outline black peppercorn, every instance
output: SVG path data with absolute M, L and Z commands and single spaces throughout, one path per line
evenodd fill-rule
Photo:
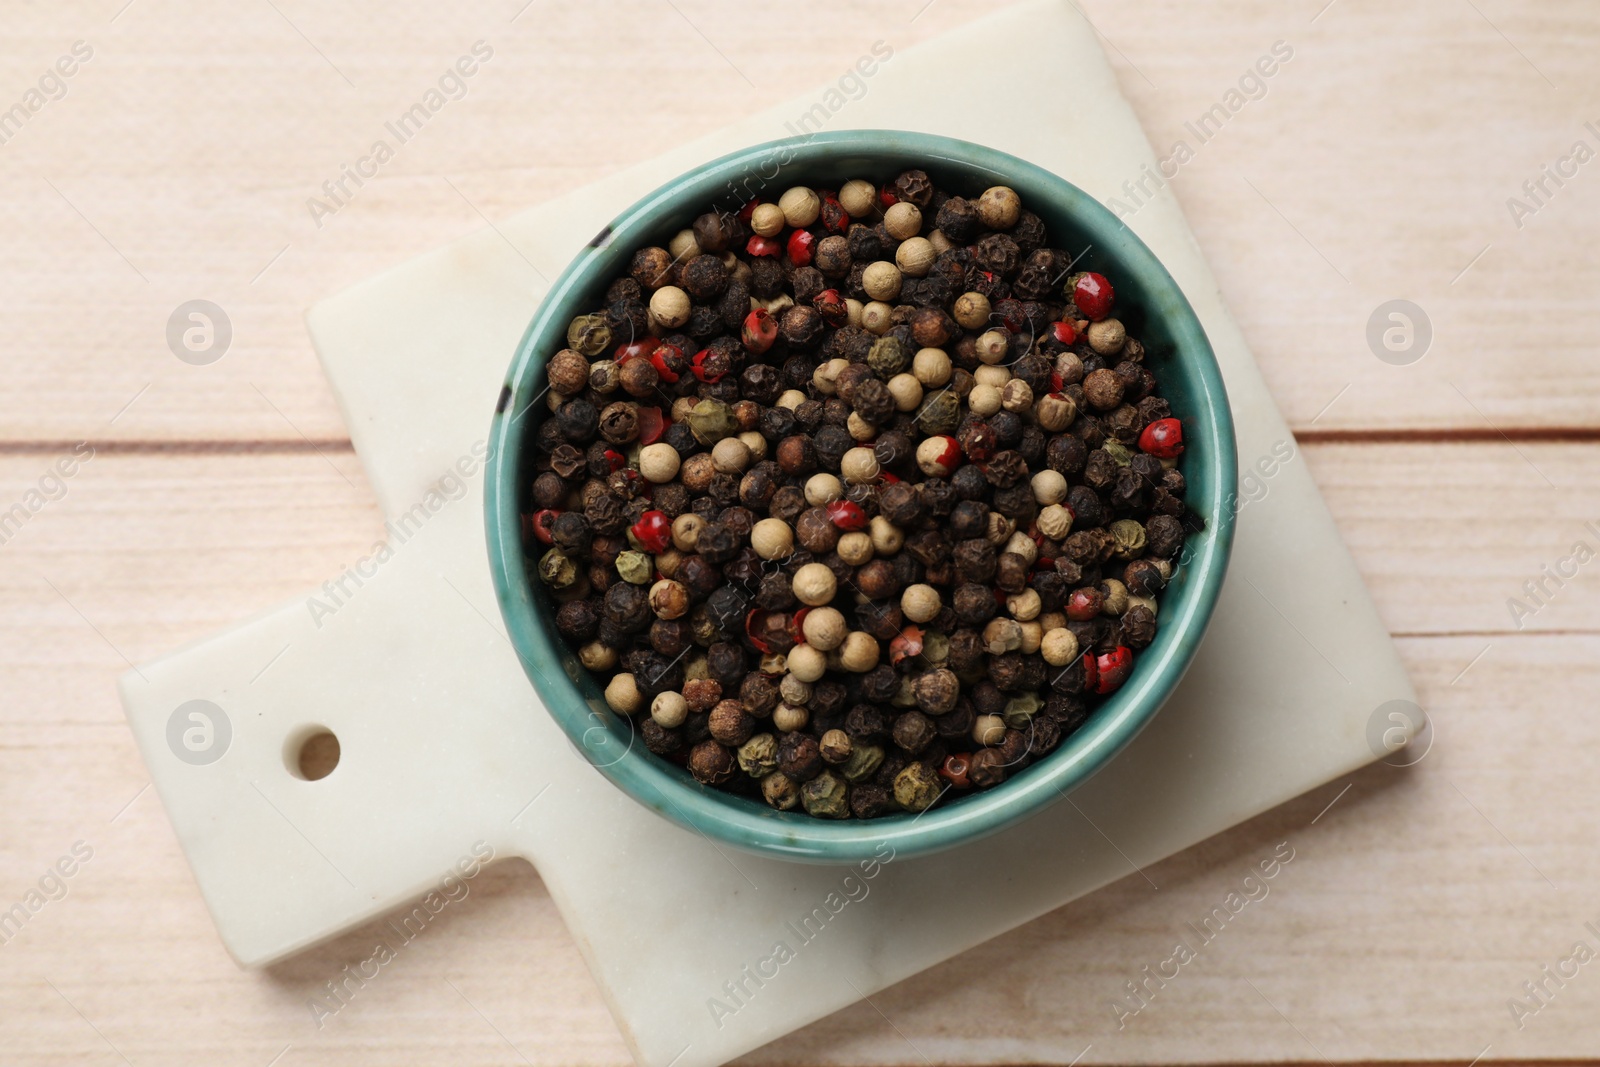
M 813 438 L 813 443 L 818 463 L 823 469 L 835 472 L 839 470 L 840 463 L 845 452 L 857 444 L 844 427 L 841 419 L 839 424 L 824 425 L 818 429 Z M 845 406 L 844 411 L 847 418 L 849 409 Z
M 994 577 L 997 560 L 995 547 L 982 537 L 960 541 L 953 550 L 952 559 L 960 580 L 967 583 L 986 583 Z
M 630 633 L 644 629 L 654 617 L 649 605 L 647 588 L 622 581 L 608 589 L 604 598 L 604 619 Z
M 708 739 L 695 745 L 689 754 L 688 768 L 697 781 L 710 785 L 717 785 L 725 782 L 732 777 L 737 766 L 733 752 L 714 740 Z
M 851 814 L 860 819 L 876 818 L 897 810 L 891 789 L 885 786 L 870 782 L 851 785 L 849 792 L 849 805 Z
M 712 678 L 719 683 L 724 691 L 736 691 L 747 671 L 746 657 L 744 651 L 737 645 L 727 641 L 720 641 L 711 645 L 707 653 L 707 667 Z
M 1069 489 L 1066 503 L 1073 513 L 1075 528 L 1104 526 L 1111 518 L 1110 513 L 1094 490 L 1084 485 L 1074 485 Z
M 1122 642 L 1131 648 L 1138 649 L 1148 646 L 1155 636 L 1156 618 L 1146 606 L 1133 604 L 1120 618 Z
M 563 605 L 556 613 L 556 627 L 563 637 L 574 642 L 585 642 L 593 638 L 599 627 L 599 615 L 594 604 L 587 600 L 574 600 Z
M 648 716 L 642 718 L 640 730 L 646 749 L 657 756 L 669 756 L 681 750 L 684 740 L 678 730 L 665 728 L 661 726 Z
M 893 717 L 887 709 L 871 704 L 860 703 L 852 707 L 846 716 L 843 729 L 857 742 L 879 742 L 887 737 L 892 727 Z
M 807 782 L 823 771 L 824 764 L 818 739 L 806 733 L 793 732 L 782 735 L 779 741 L 778 754 L 778 770 L 798 782 Z
M 892 735 L 893 742 L 911 756 L 920 755 L 936 737 L 933 720 L 921 712 L 913 710 L 903 713 L 894 720 Z
M 985 748 L 974 752 L 970 758 L 968 770 L 968 779 L 972 785 L 982 789 L 988 789 L 1003 783 L 1006 777 L 1005 759 L 993 748 Z
M 969 582 L 957 587 L 951 598 L 952 606 L 959 621 L 965 626 L 979 626 L 984 623 L 996 613 L 997 607 L 993 593 L 985 585 Z
M 1179 520 L 1167 515 L 1157 515 L 1151 517 L 1146 526 L 1146 550 L 1151 557 L 1168 558 L 1175 556 L 1181 547 L 1184 536 L 1184 530 Z

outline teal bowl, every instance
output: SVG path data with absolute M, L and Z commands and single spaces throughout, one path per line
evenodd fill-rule
M 668 182 L 627 209 L 597 235 L 556 280 L 519 344 L 494 416 L 486 481 L 486 524 L 492 573 L 507 630 L 529 678 L 550 713 L 584 757 L 635 801 L 716 842 L 781 859 L 842 864 L 867 858 L 887 844 L 898 858 L 930 853 L 1001 831 L 1055 803 L 1107 764 L 1151 721 L 1183 675 L 1197 650 L 1221 589 L 1233 539 L 1236 462 L 1234 431 L 1222 378 L 1207 337 L 1181 290 L 1149 249 L 1103 206 L 1073 184 L 1026 161 L 973 143 L 902 131 L 839 131 L 757 145 L 720 158 Z M 519 514 L 531 480 L 525 473 L 542 404 L 546 360 L 564 346 L 568 321 L 592 310 L 638 247 L 665 243 L 711 205 L 732 208 L 759 194 L 772 197 L 793 184 L 832 188 L 855 176 L 881 182 L 910 167 L 922 168 L 941 187 L 970 197 L 995 184 L 1010 186 L 1047 225 L 1052 245 L 1082 252 L 1078 267 L 1107 274 L 1116 288 L 1116 314 L 1147 347 L 1147 359 L 1184 426 L 1186 449 L 1181 461 L 1191 507 L 1206 523 L 1186 544 L 1185 559 L 1161 597 L 1157 638 L 1139 657 L 1130 679 L 1053 752 L 991 790 L 962 797 L 923 812 L 865 820 L 822 820 L 702 786 L 684 771 L 646 751 L 629 722 L 609 711 L 599 685 L 554 631 L 552 606 L 524 553 Z

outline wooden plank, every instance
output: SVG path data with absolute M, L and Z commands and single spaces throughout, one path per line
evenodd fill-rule
M 1435 725 L 1435 749 L 1414 769 L 1379 766 L 1315 792 L 1151 869 L 1158 894 L 1138 874 L 749 1057 L 770 1064 L 1066 1062 L 1092 1044 L 1083 1062 L 1316 1061 L 1319 1052 L 1338 1061 L 1440 1057 L 1562 1057 L 1593 1049 L 1600 985 L 1575 978 L 1518 1033 L 1505 1001 L 1565 954 L 1599 913 L 1582 889 L 1594 881 L 1600 816 L 1586 756 L 1600 740 L 1587 697 L 1599 680 L 1594 627 L 1594 596 L 1582 580 L 1535 622 L 1563 633 L 1452 633 L 1451 615 L 1470 614 L 1468 590 L 1495 585 L 1595 503 L 1579 491 L 1528 491 L 1526 465 L 1509 447 L 1341 446 L 1305 453 L 1390 619 L 1447 632 L 1402 639 L 1402 650 Z M 225 1058 L 262 1064 L 284 1049 L 305 1064 L 503 1064 L 519 1053 L 530 1063 L 623 1064 L 625 1052 L 537 876 L 517 863 L 492 870 L 465 901 L 318 1030 L 306 1001 L 371 951 L 374 929 L 355 932 L 260 975 L 238 971 L 222 951 L 124 725 L 111 682 L 126 665 L 308 590 L 368 546 L 379 521 L 369 501 L 314 453 L 100 455 L 0 550 L 0 692 L 0 807 L 12 815 L 0 844 L 0 906 L 19 900 L 77 840 L 95 855 L 8 945 L 0 983 L 0 1044 L 19 1065 L 111 1060 L 107 1040 L 132 1061 L 207 1065 Z M 1109 1001 L 1232 890 L 1283 840 L 1295 850 L 1288 868 L 1121 1031 Z M 37 485 L 45 455 L 0 458 L 0 490 L 11 500 Z M 1579 477 L 1586 452 L 1541 444 L 1522 450 L 1556 481 Z
M 683 138 L 834 80 L 877 38 L 900 50 L 978 16 L 991 6 L 971 0 L 872 8 L 831 0 L 798 19 L 773 7 L 738 20 L 707 3 L 574 6 L 553 16 L 515 1 L 484 11 L 395 3 L 377 24 L 362 10 L 300 4 L 258 5 L 199 23 L 175 7 L 138 3 L 107 23 L 74 8 L 43 6 L 19 13 L 0 51 L 7 92 L 17 96 L 79 38 L 96 49 L 67 89 L 6 143 L 0 193 L 10 205 L 0 280 L 11 298 L 0 312 L 0 440 L 339 440 L 346 432 L 305 336 L 300 314 L 313 301 L 483 225 L 656 153 Z M 1517 229 L 1505 201 L 1581 137 L 1600 147 L 1576 101 L 1595 86 L 1588 58 L 1600 37 L 1600 10 L 1580 2 L 1380 5 L 1235 0 L 1225 17 L 1181 0 L 1088 1 L 1125 88 L 1161 153 L 1186 136 L 1196 153 L 1172 182 L 1281 403 L 1297 428 L 1596 428 L 1590 404 L 1600 376 L 1586 355 L 1599 191 L 1584 169 Z M 306 203 L 479 38 L 495 53 L 455 101 L 333 216 L 313 220 Z M 1371 311 L 1393 297 L 1417 301 L 1433 321 L 1433 349 L 1413 367 L 1380 363 L 1364 340 Z M 164 340 L 168 316 L 194 298 L 224 307 L 235 331 L 227 356 L 209 367 L 180 363 Z M 1295 56 L 1204 145 L 1185 130 L 1281 39 Z M 617 71 L 656 71 L 668 59 L 691 77 L 617 77 Z
M 1600 741 L 1588 698 L 1597 682 L 1596 608 L 1586 572 L 1518 635 L 1496 615 L 1503 587 L 1545 559 L 1597 505 L 1582 481 L 1589 449 L 1528 443 L 1521 451 L 1562 488 L 1551 491 L 1509 446 L 1313 446 L 1304 452 L 1391 625 L 1414 632 L 1400 647 L 1435 724 L 1435 748 L 1411 770 L 1379 766 L 1302 798 L 1149 870 L 1159 892 L 1136 875 L 753 1055 L 750 1062 L 845 1064 L 1067 1062 L 1092 1044 L 1082 1063 L 1279 1061 L 1340 1060 L 1452 1058 L 1465 1063 L 1491 1043 L 1490 1059 L 1578 1056 L 1593 1048 L 1600 984 L 1575 978 L 1518 1032 L 1505 1004 L 1600 917 L 1582 889 L 1597 877 L 1592 843 L 1600 823 L 1587 753 Z M 262 974 L 239 972 L 224 955 L 124 724 L 112 685 L 128 659 L 141 660 L 304 593 L 368 548 L 380 522 L 367 495 L 304 447 L 243 454 L 97 454 L 0 549 L 0 807 L 9 817 L 0 848 L 0 909 L 19 899 L 80 839 L 95 855 L 8 945 L 0 981 L 0 1045 L 21 1065 L 113 1060 L 107 1040 L 135 1063 L 266 1062 L 290 1045 L 294 1062 L 506 1063 L 520 1053 L 529 1063 L 625 1064 L 625 1051 L 537 876 L 518 863 L 492 869 L 464 901 L 318 1030 L 306 1001 L 371 952 L 375 930 L 358 931 Z M 1120 1031 L 1110 1001 L 1232 890 L 1284 840 L 1296 856 L 1253 904 Z M 23 500 L 54 456 L 0 454 L 0 501 Z

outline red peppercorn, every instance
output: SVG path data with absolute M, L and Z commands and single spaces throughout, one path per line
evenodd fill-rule
M 1104 275 L 1092 272 L 1085 272 L 1079 276 L 1074 286 L 1073 301 L 1088 319 L 1095 321 L 1102 320 L 1110 314 L 1114 296 L 1114 289 Z
M 1159 458 L 1174 458 L 1184 451 L 1181 422 L 1176 418 L 1163 418 L 1150 423 L 1141 433 L 1138 441 L 1140 449 L 1144 452 Z
M 614 472 L 619 470 L 627 465 L 627 459 L 623 454 L 611 449 L 608 449 L 603 452 L 609 466 L 610 471 Z
M 1081 588 L 1071 591 L 1065 609 L 1068 618 L 1075 621 L 1088 621 L 1096 618 L 1101 614 L 1104 604 L 1104 597 L 1097 590 L 1090 588 Z
M 726 372 L 707 373 L 704 368 L 706 360 L 711 354 L 710 349 L 703 349 L 691 359 L 691 368 L 694 375 L 698 380 L 708 383 L 715 383 L 724 377 Z
M 1076 330 L 1071 322 L 1063 320 L 1052 324 L 1051 328 L 1054 339 L 1058 342 L 1065 345 L 1073 345 L 1077 339 Z
M 829 519 L 837 528 L 846 531 L 853 531 L 865 528 L 868 520 L 864 510 L 856 503 L 844 499 L 840 499 L 827 504 L 825 509 Z
M 962 789 L 970 787 L 971 783 L 969 778 L 970 758 L 965 754 L 956 753 L 947 757 L 939 768 L 939 774 L 955 788 Z
M 920 655 L 924 648 L 923 633 L 918 626 L 907 626 L 890 643 L 890 663 L 895 666 L 908 657 Z
M 613 360 L 619 364 L 624 363 L 634 358 L 651 355 L 660 344 L 660 340 L 652 336 L 648 336 L 641 339 L 621 344 L 617 348 Z
M 742 342 L 746 349 L 755 354 L 761 354 L 767 351 L 776 340 L 778 333 L 778 322 L 765 308 L 757 308 L 749 312 L 744 321 L 741 336 Z
M 813 300 L 813 305 L 827 325 L 833 327 L 840 327 L 847 324 L 849 312 L 847 301 L 837 289 L 828 289 L 818 294 Z
M 659 407 L 639 407 L 636 412 L 637 424 L 639 432 L 639 441 L 644 445 L 652 444 L 660 439 L 670 424 L 664 417 Z
M 756 648 L 764 654 L 770 654 L 772 649 L 762 635 L 764 630 L 768 612 L 758 609 L 748 612 L 745 621 L 745 629 L 747 637 Z
M 816 238 L 812 233 L 806 230 L 795 230 L 791 235 L 787 243 L 787 253 L 794 266 L 803 267 L 811 264 L 816 243 Z
M 1133 655 L 1130 649 L 1124 646 L 1119 646 L 1110 652 L 1099 655 L 1095 661 L 1095 676 L 1093 680 L 1094 691 L 1099 694 L 1107 694 L 1116 690 L 1125 682 L 1133 667 Z
M 850 217 L 839 202 L 835 193 L 827 190 L 820 190 L 819 195 L 822 201 L 820 219 L 824 228 L 832 233 L 842 234 L 846 233 L 851 221 Z
M 671 521 L 663 511 L 651 510 L 645 512 L 638 521 L 629 530 L 642 548 L 651 553 L 664 552 L 671 542 Z
M 656 369 L 662 381 L 668 384 L 674 384 L 678 381 L 680 376 L 668 362 L 668 358 L 681 359 L 682 353 L 676 346 L 668 345 L 659 345 L 651 351 L 649 357 L 652 364 Z
M 782 250 L 782 245 L 774 238 L 764 237 L 760 235 L 753 235 L 747 242 L 746 250 L 749 255 L 757 257 L 777 257 Z
M 562 512 L 554 509 L 542 509 L 533 513 L 530 520 L 530 531 L 534 538 L 543 544 L 552 544 L 551 526 L 554 520 Z
M 743 206 L 740 210 L 738 216 L 741 221 L 747 224 L 749 223 L 754 211 L 763 201 L 759 198 L 754 198 Z
M 879 189 L 878 199 L 880 206 L 885 210 L 900 201 L 887 184 Z

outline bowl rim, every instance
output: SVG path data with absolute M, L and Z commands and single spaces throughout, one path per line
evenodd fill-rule
M 485 524 L 493 583 L 509 638 L 536 692 L 577 753 L 634 800 L 708 839 L 776 858 L 841 864 L 889 855 L 903 857 L 939 851 L 1007 828 L 1065 797 L 1108 763 L 1150 722 L 1188 669 L 1213 613 L 1228 565 L 1234 533 L 1237 463 L 1232 417 L 1219 365 L 1203 328 L 1182 290 L 1147 246 L 1103 205 L 1069 181 L 1028 161 L 981 145 L 937 135 L 894 130 L 845 130 L 780 139 L 736 150 L 670 179 L 618 214 L 553 282 L 519 343 L 494 413 L 485 476 Z M 995 789 L 962 797 L 957 803 L 869 820 L 827 820 L 781 811 L 697 783 L 683 771 L 634 744 L 635 730 L 622 739 L 593 679 L 594 696 L 584 696 L 571 654 L 541 619 L 524 561 L 516 479 L 525 441 L 536 420 L 521 419 L 544 395 L 533 388 L 567 321 L 591 309 L 580 304 L 607 265 L 609 248 L 633 249 L 660 232 L 663 214 L 700 209 L 757 167 L 798 165 L 844 154 L 907 156 L 992 176 L 1005 183 L 1050 187 L 1057 207 L 1124 271 L 1140 272 L 1151 289 L 1166 291 L 1172 302 L 1145 314 L 1165 319 L 1176 346 L 1195 371 L 1197 409 L 1184 419 L 1190 455 L 1202 457 L 1217 491 L 1202 513 L 1207 532 L 1188 538 L 1190 576 L 1177 604 L 1164 599 L 1162 625 L 1129 680 L 1053 753 Z

